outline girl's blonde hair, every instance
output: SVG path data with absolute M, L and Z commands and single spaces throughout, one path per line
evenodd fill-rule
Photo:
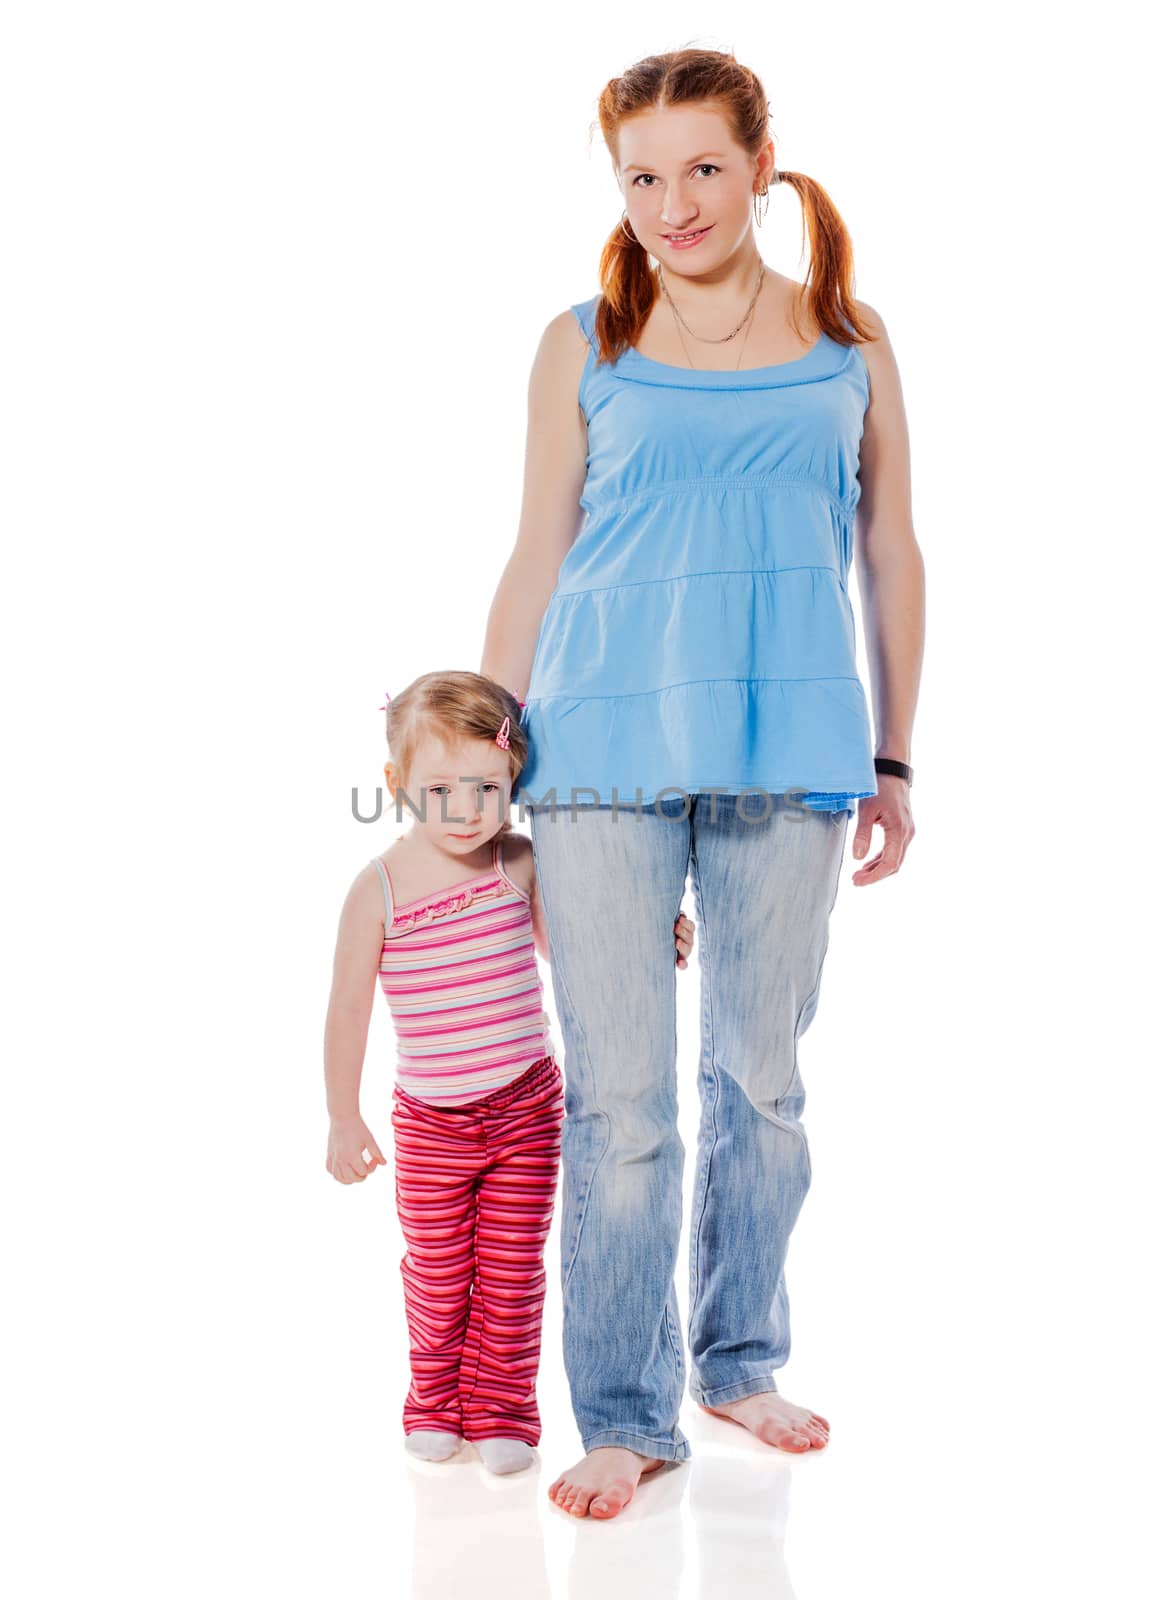
M 401 787 L 405 787 L 419 743 L 432 734 L 451 744 L 468 739 L 494 740 L 508 717 L 508 756 L 514 794 L 518 779 L 528 760 L 528 739 L 520 723 L 521 707 L 516 697 L 496 681 L 469 670 L 424 673 L 388 702 L 386 732 L 390 756 L 400 773 Z M 510 831 L 513 823 L 507 818 L 498 832 Z

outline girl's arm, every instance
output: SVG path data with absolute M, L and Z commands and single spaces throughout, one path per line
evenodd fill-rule
M 525 700 L 542 617 L 557 582 L 558 569 L 575 540 L 582 518 L 580 500 L 585 481 L 588 443 L 585 420 L 576 399 L 588 347 L 574 314 L 567 310 L 553 319 L 544 329 L 530 374 L 528 398 L 528 421 L 521 515 L 515 544 L 498 583 L 488 618 L 480 672 L 506 687 L 520 700 Z
M 327 1169 L 341 1182 L 358 1181 L 385 1160 L 360 1114 L 359 1091 L 384 932 L 382 895 L 375 867 L 368 865 L 353 882 L 340 915 L 324 1038 L 324 1069 L 327 1103 L 331 1123 Z
M 855 535 L 874 714 L 875 754 L 912 764 L 912 735 L 924 646 L 925 614 L 925 571 L 913 524 L 909 435 L 896 359 L 883 322 L 871 306 L 857 302 L 879 338 L 861 347 L 868 364 L 871 392 L 860 449 L 860 499 L 856 514 Z M 875 823 L 883 828 L 885 848 L 852 876 L 856 885 L 876 882 L 898 870 L 914 832 L 908 785 L 904 778 L 880 773 L 877 796 L 859 801 L 853 855 L 860 859 L 867 853 Z
M 530 866 L 531 880 L 530 884 L 531 914 L 536 951 L 547 964 L 550 960 L 548 931 L 544 912 L 538 888 L 537 875 L 531 862 Z

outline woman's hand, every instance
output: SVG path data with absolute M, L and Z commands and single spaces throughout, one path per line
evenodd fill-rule
M 359 1114 L 331 1119 L 326 1167 L 338 1182 L 347 1184 L 362 1181 L 377 1166 L 386 1165 L 385 1160 L 372 1134 Z
M 676 965 L 680 968 L 687 968 L 687 959 L 693 948 L 695 923 L 681 912 L 675 923 Z
M 858 801 L 858 817 L 853 846 L 853 855 L 860 860 L 870 846 L 874 824 L 883 827 L 884 849 L 852 875 L 852 882 L 858 886 L 873 884 L 896 872 L 902 864 L 908 846 L 915 833 L 909 798 L 910 786 L 906 779 L 894 774 L 880 773 L 877 778 L 878 794 Z

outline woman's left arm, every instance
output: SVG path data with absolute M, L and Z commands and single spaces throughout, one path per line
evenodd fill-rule
M 877 338 L 861 346 L 870 377 L 870 396 L 860 448 L 859 480 L 861 492 L 856 514 L 855 539 L 873 703 L 877 755 L 912 764 L 911 748 L 925 637 L 925 571 L 913 524 L 909 436 L 897 363 L 883 321 L 869 304 L 856 303 Z M 860 801 L 852 854 L 860 860 L 869 848 L 875 823 L 883 828 L 884 849 L 852 875 L 855 885 L 872 884 L 899 870 L 914 831 L 907 780 L 885 773 L 877 775 L 878 795 Z

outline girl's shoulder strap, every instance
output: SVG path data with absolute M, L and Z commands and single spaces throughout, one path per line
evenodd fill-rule
M 528 901 L 529 897 L 510 876 L 505 864 L 504 845 L 506 835 L 499 833 L 493 841 L 493 865 L 495 870 L 520 900 Z
M 373 857 L 373 863 L 376 868 L 382 884 L 385 902 L 385 910 L 384 927 L 387 934 L 393 920 L 394 900 L 391 883 L 387 869 L 380 857 Z

